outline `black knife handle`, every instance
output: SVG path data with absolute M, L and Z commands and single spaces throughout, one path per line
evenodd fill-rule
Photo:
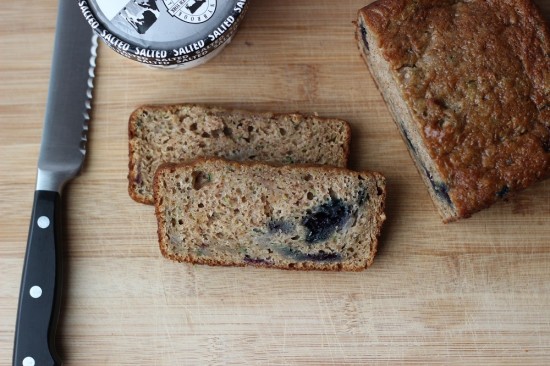
M 60 306 L 62 287 L 62 264 L 60 234 L 60 194 L 57 192 L 37 190 L 35 194 L 21 284 L 15 336 L 13 362 L 13 366 L 30 365 L 61 365 L 62 363 L 56 352 L 55 345 L 55 336 Z

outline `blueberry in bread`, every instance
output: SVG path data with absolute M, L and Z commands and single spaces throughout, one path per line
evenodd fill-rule
M 349 125 L 346 121 L 296 114 L 277 114 L 266 112 L 253 112 L 195 105 L 176 105 L 144 106 L 133 111 L 129 121 L 129 194 L 135 201 L 153 204 L 153 179 L 156 169 L 163 163 L 176 163 L 194 159 L 201 156 L 217 156 L 235 160 L 254 160 L 285 164 L 294 163 L 310 163 L 331 165 L 345 167 L 348 159 L 351 133 Z
M 356 37 L 364 59 L 385 100 L 403 138 L 437 208 L 446 222 L 466 217 L 550 175 L 550 31 L 539 11 L 531 0 L 473 1 L 443 0 L 379 0 L 361 9 L 358 14 Z
M 384 221 L 385 179 L 381 174 L 369 172 L 356 172 L 338 167 L 298 165 L 275 166 L 260 162 L 238 162 L 215 158 L 204 158 L 185 164 L 164 164 L 157 170 L 154 183 L 155 209 L 158 221 L 158 231 L 161 253 L 172 260 L 203 264 L 237 266 L 251 265 L 284 269 L 361 271 L 372 263 L 377 249 L 377 239 Z

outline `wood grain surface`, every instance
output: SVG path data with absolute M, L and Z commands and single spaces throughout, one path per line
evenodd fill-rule
M 470 219 L 444 226 L 440 219 L 355 45 L 353 21 L 357 10 L 370 1 L 254 0 L 238 34 L 221 55 L 206 65 L 187 71 L 161 71 L 143 67 L 100 45 L 88 157 L 81 176 L 66 187 L 65 293 L 58 335 L 59 348 L 66 365 L 352 365 L 379 364 L 550 364 L 550 181 L 539 183 L 508 202 L 500 203 Z M 371 269 L 361 273 L 295 272 L 246 268 L 217 268 L 174 263 L 162 258 L 158 249 L 153 208 L 132 202 L 127 193 L 127 119 L 132 110 L 142 103 L 171 103 L 194 102 L 258 110 L 312 113 L 349 120 L 353 130 L 352 168 L 379 170 L 388 178 L 387 223 L 383 230 L 380 251 Z M 35 181 L 36 166 L 47 92 L 57 1 L 3 1 L 0 7 L 0 274 L 0 365 L 10 365 L 18 294 Z M 550 19 L 550 0 L 537 0 L 546 18 Z

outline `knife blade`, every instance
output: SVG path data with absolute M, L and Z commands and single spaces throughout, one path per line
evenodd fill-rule
M 13 352 L 13 365 L 62 365 L 55 346 L 55 337 L 60 306 L 62 287 L 62 232 L 60 224 L 61 193 L 65 184 L 79 173 L 85 157 L 89 117 L 91 103 L 97 44 L 97 37 L 82 15 L 77 0 L 59 0 L 51 71 L 38 166 L 35 193 L 21 283 Z

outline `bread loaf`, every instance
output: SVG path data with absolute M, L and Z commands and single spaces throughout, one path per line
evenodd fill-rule
M 378 0 L 359 11 L 356 37 L 363 56 L 442 217 L 447 222 L 466 217 L 548 176 L 550 171 L 550 31 L 540 12 L 531 0 L 473 1 L 441 0 Z
M 240 266 L 249 265 L 287 269 L 316 270 L 341 270 L 356 271 L 364 269 L 372 263 L 377 249 L 377 239 L 384 221 L 385 179 L 379 173 L 355 172 L 343 168 L 299 165 L 274 166 L 258 162 L 244 163 L 212 158 L 198 160 L 188 164 L 169 164 L 161 166 L 156 173 L 154 185 L 155 208 L 158 221 L 158 231 L 161 253 L 173 260 L 204 264 Z
M 129 121 L 129 194 L 135 201 L 153 204 L 153 179 L 156 169 L 163 163 L 178 163 L 204 156 L 217 156 L 235 160 L 254 160 L 285 164 L 294 163 L 307 163 L 324 164 L 344 167 L 347 163 L 350 141 L 350 127 L 346 121 L 295 114 L 281 114 L 252 112 L 194 105 L 166 105 L 162 106 L 145 106 L 133 111 Z

